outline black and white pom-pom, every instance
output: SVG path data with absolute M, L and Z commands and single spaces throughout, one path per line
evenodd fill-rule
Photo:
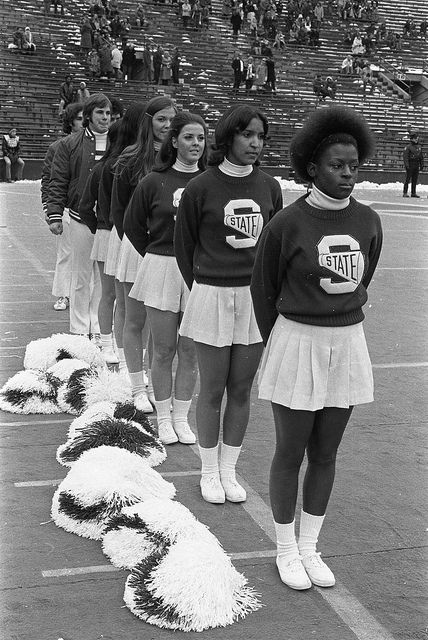
M 258 609 L 261 605 L 255 592 L 248 586 L 245 576 L 236 571 L 230 560 L 221 547 L 201 540 L 185 538 L 170 546 L 154 552 L 134 568 L 127 580 L 124 595 L 124 600 L 129 609 L 137 616 L 146 622 L 160 627 L 175 630 L 200 632 L 210 628 L 224 627 Z
M 106 527 L 103 538 L 103 551 L 114 565 L 120 568 L 133 568 L 148 555 L 156 550 L 156 544 L 172 544 L 181 539 L 188 538 L 203 540 L 216 546 L 220 544 L 216 537 L 182 504 L 174 501 L 157 498 L 153 498 L 124 508 L 121 513 L 110 521 Z
M 67 359 L 61 360 L 56 363 L 52 366 L 47 369 L 47 372 L 59 379 L 61 383 L 67 382 L 70 377 L 76 370 L 83 369 L 89 369 L 89 365 L 82 360 L 73 358 L 71 359 Z
M 159 465 L 167 458 L 165 448 L 158 438 L 144 430 L 138 423 L 127 420 L 108 418 L 94 421 L 81 430 L 78 434 L 59 447 L 57 451 L 57 461 L 66 466 L 70 466 L 86 451 L 103 445 L 119 447 L 127 450 L 140 456 L 152 467 Z
M 64 383 L 58 388 L 58 403 L 63 412 L 74 414 L 80 414 L 87 406 L 86 396 L 88 387 L 90 383 L 98 378 L 98 369 L 92 368 L 86 366 L 79 369 L 75 369 Z
M 54 376 L 43 371 L 33 370 L 25 370 L 19 372 L 10 378 L 5 384 L 0 391 L 0 409 L 8 412 L 20 414 L 52 414 L 61 413 L 61 409 L 58 405 L 57 400 L 57 394 L 60 381 Z
M 139 456 L 124 449 L 104 445 L 84 452 L 73 465 L 67 475 L 58 487 L 53 497 L 52 508 L 52 518 L 57 525 L 80 536 L 96 539 L 100 539 L 104 528 L 111 518 L 120 513 L 123 507 L 155 497 L 171 499 L 175 496 L 175 488 L 173 484 L 166 481 Z
M 99 348 L 85 336 L 66 334 L 53 334 L 52 336 L 40 339 L 30 342 L 27 346 L 24 358 L 24 367 L 27 369 L 37 369 L 46 370 L 52 366 L 57 362 L 64 359 L 79 359 L 90 365 L 102 368 L 106 367 L 103 357 Z
M 78 432 L 90 425 L 91 423 L 109 418 L 128 420 L 138 423 L 145 431 L 157 437 L 157 430 L 146 414 L 136 408 L 132 401 L 124 402 L 116 402 L 105 400 L 106 401 L 97 402 L 90 405 L 77 417 L 71 422 L 68 433 L 68 439 L 74 438 Z
M 135 407 L 134 403 L 131 400 L 127 402 L 116 402 L 112 417 L 119 419 L 124 419 L 131 420 L 139 424 L 147 431 L 157 435 L 157 430 L 145 413 Z

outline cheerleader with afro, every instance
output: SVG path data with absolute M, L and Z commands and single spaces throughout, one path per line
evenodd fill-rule
M 336 454 L 354 405 L 373 401 L 373 376 L 362 324 L 364 316 L 362 309 L 367 300 L 367 290 L 379 259 L 382 242 L 382 231 L 379 217 L 375 211 L 355 200 L 351 195 L 358 176 L 358 168 L 374 151 L 373 136 L 364 118 L 352 109 L 335 105 L 314 111 L 293 138 L 290 147 L 291 163 L 298 177 L 311 185 L 310 191 L 276 214 L 265 228 L 259 242 L 252 279 L 251 290 L 257 321 L 266 347 L 259 372 L 259 397 L 271 401 L 276 433 L 276 448 L 270 471 L 270 497 L 277 538 L 277 566 L 282 581 L 293 589 L 308 589 L 314 584 L 323 588 L 335 585 L 334 575 L 317 552 L 317 543 L 334 482 Z M 299 534 L 296 540 L 295 519 L 299 473 L 306 451 L 307 467 L 303 483 L 303 507 L 300 515 Z

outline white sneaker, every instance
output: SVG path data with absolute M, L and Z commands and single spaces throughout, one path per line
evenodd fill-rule
M 225 496 L 228 501 L 237 503 L 246 501 L 246 492 L 244 488 L 239 484 L 235 478 L 229 477 L 221 477 L 221 483 L 225 492 Z
M 136 396 L 133 399 L 134 404 L 136 408 L 145 413 L 153 413 L 153 408 L 147 397 L 146 393 L 141 393 Z
M 160 440 L 163 444 L 172 444 L 178 442 L 178 438 L 170 420 L 164 420 L 158 424 L 158 436 Z
M 147 396 L 152 405 L 155 406 L 155 397 L 153 387 L 151 387 L 148 385 L 146 385 L 145 388 Z
M 174 422 L 173 426 L 174 430 L 178 437 L 179 442 L 185 444 L 196 444 L 196 437 L 189 425 L 186 421 L 181 421 L 179 422 Z
M 206 475 L 202 475 L 200 482 L 201 493 L 204 500 L 211 503 L 216 504 L 223 504 L 226 498 L 225 493 L 218 474 L 208 474 Z
M 321 587 L 330 587 L 335 585 L 335 578 L 333 573 L 325 563 L 321 559 L 319 552 L 315 552 L 302 557 L 302 563 L 312 583 Z
M 287 555 L 279 554 L 276 559 L 276 563 L 281 580 L 290 587 L 297 590 L 302 590 L 309 589 L 312 584 L 310 579 L 303 565 L 301 556 L 295 556 L 290 559 Z
M 102 348 L 101 351 L 103 357 L 107 365 L 108 364 L 117 364 L 119 363 L 119 359 L 117 355 L 112 348 Z
M 54 310 L 61 311 L 65 310 L 68 308 L 69 304 L 69 298 L 65 296 L 61 297 L 59 297 L 56 301 L 53 306 Z

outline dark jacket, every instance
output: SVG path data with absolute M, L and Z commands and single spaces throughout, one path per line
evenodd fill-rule
M 49 146 L 43 161 L 41 176 L 41 198 L 43 209 L 46 213 L 49 189 L 49 184 L 51 172 L 52 163 L 56 150 L 62 139 L 61 138 L 51 143 Z
M 61 140 L 56 150 L 52 163 L 47 205 L 47 213 L 50 223 L 61 221 L 64 208 L 68 207 L 70 211 L 70 217 L 80 222 L 78 211 L 79 203 L 87 180 L 95 163 L 95 153 L 96 147 L 95 138 L 89 129 L 85 128 L 81 131 L 72 134 Z
M 408 169 L 412 167 L 418 166 L 421 171 L 423 170 L 424 166 L 424 161 L 422 149 L 420 145 L 411 141 L 406 147 L 403 153 L 403 157 L 405 168 Z

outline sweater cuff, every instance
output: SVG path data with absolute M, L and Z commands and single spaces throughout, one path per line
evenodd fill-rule
M 48 220 L 48 225 L 53 224 L 58 222 L 62 222 L 62 215 L 60 214 L 54 213 L 56 214 L 48 214 L 50 213 L 47 214 Z

